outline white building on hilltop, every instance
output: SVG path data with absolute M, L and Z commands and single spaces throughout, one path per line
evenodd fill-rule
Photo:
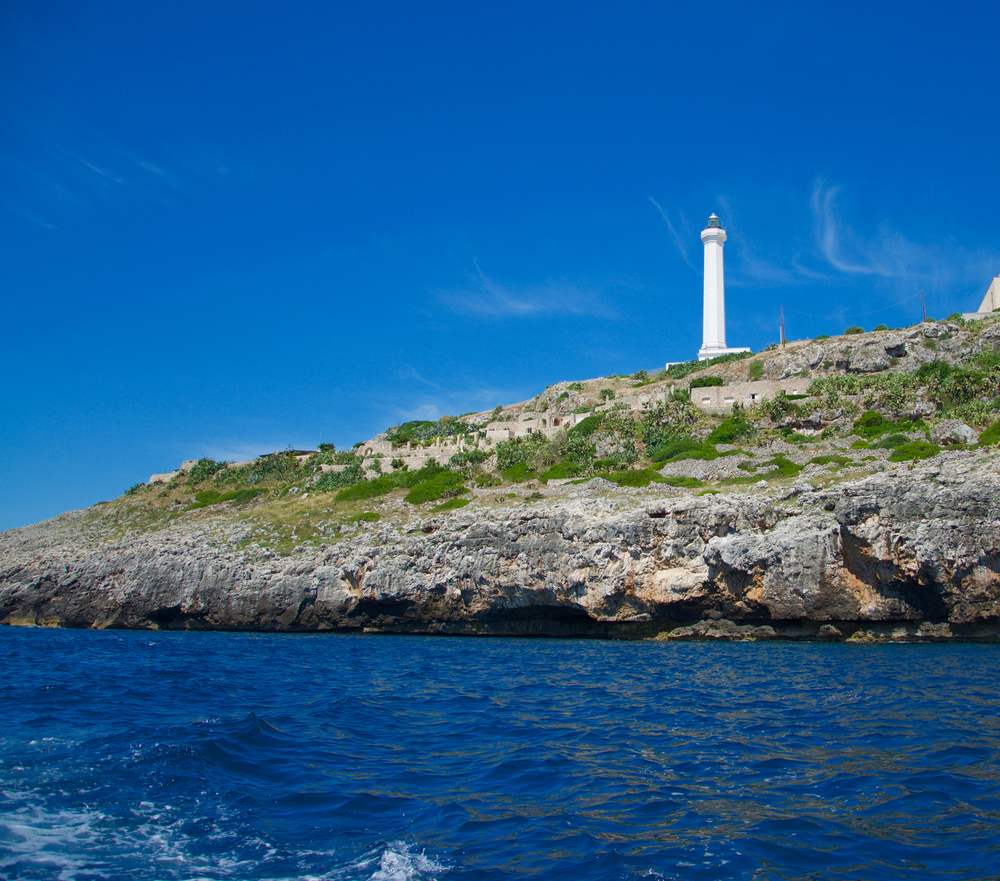
M 978 313 L 990 313 L 996 310 L 1000 309 L 1000 275 L 998 275 L 991 282 L 978 309 Z
M 725 314 L 724 265 L 723 247 L 727 237 L 726 231 L 722 228 L 720 218 L 714 213 L 709 216 L 707 227 L 701 232 L 701 239 L 704 245 L 704 265 L 703 342 L 698 354 L 698 360 L 704 360 L 728 354 L 750 352 L 748 348 L 728 348 L 726 342 Z

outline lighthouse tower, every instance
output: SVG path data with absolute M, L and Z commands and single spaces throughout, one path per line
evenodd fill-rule
M 704 245 L 704 286 L 703 317 L 703 342 L 698 354 L 699 360 L 705 360 L 723 355 L 750 351 L 746 348 L 728 348 L 726 344 L 725 316 L 724 257 L 723 250 L 727 235 L 718 216 L 714 213 L 709 216 L 707 227 L 701 232 L 701 239 Z

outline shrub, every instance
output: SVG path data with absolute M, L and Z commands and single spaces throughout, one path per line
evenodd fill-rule
M 264 491 L 258 488 L 244 488 L 223 493 L 213 489 L 204 490 L 195 494 L 195 500 L 188 509 L 196 509 L 231 501 L 237 504 L 243 504 L 250 501 Z
M 682 436 L 667 440 L 649 450 L 649 457 L 655 462 L 664 463 L 689 458 L 716 458 L 718 454 L 714 448 L 694 438 L 687 436 Z M 700 455 L 704 452 L 712 455 Z
M 572 461 L 562 461 L 557 463 L 541 473 L 540 478 L 543 481 L 574 478 L 579 476 L 583 473 L 584 469 L 580 464 Z
M 997 420 L 988 428 L 981 433 L 979 437 L 979 442 L 980 446 L 992 446 L 1000 444 L 1000 420 Z
M 722 443 L 732 443 L 741 438 L 748 436 L 752 431 L 752 427 L 743 416 L 734 415 L 723 420 L 709 435 L 707 439 L 709 444 Z
M 683 399 L 658 403 L 653 407 L 642 414 L 639 425 L 639 433 L 647 449 L 659 446 L 667 441 L 688 435 L 692 427 L 703 418 L 701 412 L 691 404 L 687 393 L 678 389 Z
M 483 450 L 477 449 L 471 449 L 452 455 L 449 460 L 449 465 L 458 468 L 464 468 L 473 467 L 481 464 L 489 458 L 489 454 Z
M 539 434 L 528 434 L 530 435 L 499 443 L 496 448 L 497 467 L 502 471 L 520 464 L 532 464 L 547 444 L 546 438 Z
M 317 448 L 320 452 L 324 453 L 328 453 L 332 454 L 336 452 L 336 448 L 334 444 L 325 442 L 319 444 Z
M 892 433 L 882 437 L 878 440 L 872 442 L 868 447 L 874 449 L 895 449 L 909 442 L 907 435 L 900 433 Z
M 603 414 L 594 414 L 583 419 L 572 428 L 569 433 L 574 436 L 588 437 L 595 433 L 600 427 L 603 420 Z
M 852 460 L 845 456 L 838 454 L 827 454 L 813 457 L 810 461 L 810 464 L 824 465 L 835 464 L 841 466 L 851 464 Z
M 600 392 L 600 398 L 605 401 L 609 401 L 615 398 L 616 394 L 615 390 L 608 388 L 603 388 Z
M 923 440 L 917 440 L 913 441 L 909 441 L 897 447 L 890 456 L 890 460 L 895 462 L 927 459 L 936 455 L 940 452 L 940 447 L 936 444 Z
M 376 522 L 380 520 L 381 516 L 378 512 L 372 511 L 364 511 L 352 515 L 347 518 L 346 522 Z
M 644 383 L 649 381 L 649 372 L 643 369 L 636 372 L 632 375 L 632 379 L 638 382 Z
M 517 483 L 525 482 L 535 478 L 536 474 L 525 462 L 518 462 L 506 468 L 502 469 L 501 473 L 508 482 Z
M 752 361 L 748 368 L 748 374 L 749 380 L 754 381 L 760 380 L 763 376 L 764 370 L 764 364 L 760 361 Z
M 456 418 L 446 416 L 436 421 L 422 420 L 415 420 L 404 423 L 389 430 L 386 434 L 387 440 L 394 446 L 403 446 L 413 443 L 425 444 L 439 437 L 453 437 L 474 432 L 479 427 Z
M 702 377 L 696 377 L 692 379 L 689 385 L 690 389 L 698 388 L 722 386 L 724 383 L 723 378 L 718 376 L 706 376 Z
M 447 501 L 432 508 L 432 512 L 445 512 L 462 508 L 470 504 L 471 499 L 456 497 Z
M 814 338 L 814 341 L 818 341 L 817 342 L 826 340 L 830 339 L 830 335 L 819 335 Z
M 887 331 L 890 329 L 886 324 L 882 323 L 877 325 L 872 330 L 876 332 Z
M 481 472 L 476 475 L 474 479 L 477 486 L 482 488 L 498 486 L 502 484 L 502 479 L 498 476 L 488 472 Z
M 460 473 L 448 470 L 442 470 L 437 473 L 420 481 L 414 485 L 404 497 L 405 501 L 411 504 L 420 504 L 469 492 L 464 485 L 464 476 Z
M 364 479 L 364 474 L 360 464 L 355 463 L 339 472 L 328 472 L 321 475 L 312 486 L 312 490 L 320 492 L 331 491 L 355 484 Z
M 861 327 L 857 326 L 851 326 L 844 331 L 844 335 L 850 335 L 863 334 L 865 330 Z
M 697 478 L 686 476 L 662 476 L 662 482 L 673 487 L 694 488 L 704 486 L 703 482 Z
M 187 479 L 190 484 L 196 484 L 209 479 L 225 467 L 225 463 L 208 458 L 200 458 L 187 473 Z
M 870 410 L 865 412 L 855 420 L 853 427 L 855 434 L 863 438 L 869 439 L 873 439 L 892 430 L 892 423 L 889 422 L 877 411 Z

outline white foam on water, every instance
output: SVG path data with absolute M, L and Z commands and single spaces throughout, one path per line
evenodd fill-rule
M 0 848 L 0 876 L 9 878 L 5 871 L 24 866 L 49 867 L 58 873 L 54 876 L 60 881 L 72 881 L 87 862 L 81 855 L 98 838 L 97 823 L 103 817 L 99 812 L 69 810 L 49 811 L 33 804 L 24 804 L 0 813 L 0 828 L 4 833 Z M 4 798 L 16 798 L 16 794 L 4 792 Z
M 404 841 L 395 841 L 370 851 L 348 865 L 320 875 L 307 875 L 296 881 L 437 881 L 440 875 L 448 871 L 448 867 L 434 860 L 422 850 L 416 851 L 412 845 Z M 284 879 L 269 879 L 269 881 L 284 881 Z
M 414 852 L 410 846 L 404 842 L 396 842 L 386 847 L 381 856 L 378 869 L 371 875 L 369 881 L 433 881 L 439 873 L 447 872 L 447 867 L 433 860 L 422 851 Z

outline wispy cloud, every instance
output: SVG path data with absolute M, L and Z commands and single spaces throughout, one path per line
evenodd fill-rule
M 474 261 L 475 275 L 468 285 L 457 290 L 439 293 L 438 299 L 453 311 L 486 318 L 528 318 L 556 314 L 576 316 L 613 317 L 614 313 L 596 290 L 580 286 L 564 279 L 549 280 L 534 284 L 511 286 L 499 283 L 484 272 L 478 262 Z
M 879 253 L 863 242 L 858 241 L 852 230 L 840 221 L 834 212 L 834 202 L 841 188 L 835 186 L 827 186 L 824 180 L 820 179 L 815 182 L 810 201 L 817 246 L 824 259 L 836 270 L 846 273 L 891 277 L 895 274 Z M 849 240 L 847 245 L 844 241 L 845 237 Z
M 647 198 L 657 211 L 666 226 L 673 244 L 679 254 L 686 265 L 694 271 L 696 268 L 689 255 L 688 250 L 685 244 L 685 240 L 679 233 L 676 227 L 668 213 L 654 197 L 648 196 Z
M 121 185 L 125 182 L 124 178 L 106 169 L 99 166 L 80 156 L 75 156 L 76 161 L 85 168 L 97 175 L 116 184 Z
M 727 284 L 737 287 L 748 283 L 777 286 L 801 284 L 805 282 L 826 280 L 828 275 L 805 264 L 800 254 L 793 254 L 791 258 L 780 261 L 762 256 L 759 244 L 742 228 L 731 201 L 725 195 L 718 195 L 717 199 L 723 214 L 723 222 L 732 234 L 725 248 L 735 257 L 733 271 L 727 274 Z
M 472 377 L 455 376 L 443 381 L 429 377 L 411 365 L 401 365 L 395 372 L 399 384 L 391 397 L 382 401 L 381 406 L 387 423 L 418 419 L 435 420 L 444 415 L 454 415 L 491 409 L 497 405 L 521 400 L 529 396 L 523 389 L 502 388 L 478 382 Z
M 845 274 L 870 276 L 908 282 L 942 290 L 959 285 L 975 284 L 995 273 L 1000 261 L 1000 252 L 993 250 L 973 250 L 946 238 L 932 244 L 917 242 L 884 223 L 870 233 L 861 234 L 839 214 L 836 207 L 841 188 L 818 178 L 814 185 L 810 200 L 816 247 L 821 256 L 832 269 Z

